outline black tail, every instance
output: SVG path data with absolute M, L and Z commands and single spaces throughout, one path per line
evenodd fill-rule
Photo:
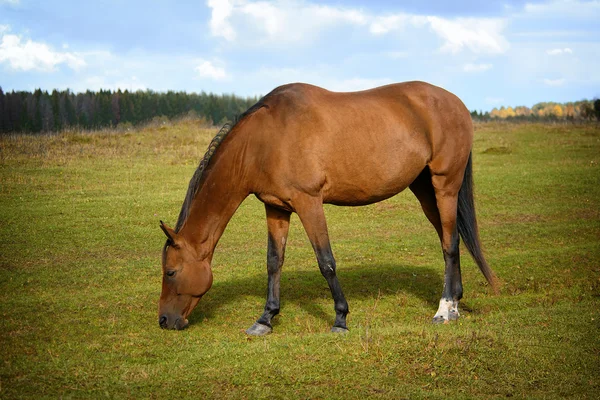
M 475 211 L 473 189 L 472 155 L 470 153 L 463 180 L 458 197 L 458 206 L 457 225 L 458 231 L 465 245 L 493 290 L 497 293 L 498 291 L 496 277 L 486 261 L 482 251 L 480 241 Z

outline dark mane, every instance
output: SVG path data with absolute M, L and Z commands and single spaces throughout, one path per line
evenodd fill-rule
M 188 216 L 192 202 L 198 192 L 204 179 L 204 172 L 216 150 L 226 137 L 241 121 L 261 108 L 269 106 L 263 102 L 272 92 L 262 98 L 256 103 L 236 118 L 234 123 L 229 122 L 225 124 L 211 141 L 205 154 L 201 160 L 199 165 L 189 183 L 188 190 L 178 218 L 175 230 L 177 233 L 182 228 Z

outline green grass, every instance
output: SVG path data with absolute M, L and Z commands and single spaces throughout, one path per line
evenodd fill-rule
M 215 284 L 190 317 L 191 326 L 183 332 L 159 330 L 157 322 L 157 303 L 160 290 L 160 252 L 164 239 L 158 220 L 174 225 L 190 178 L 215 130 L 198 130 L 189 121 L 169 126 L 149 127 L 133 132 L 70 133 L 53 136 L 0 138 L 0 398 L 60 397 L 161 398 L 172 396 L 225 399 L 230 398 L 350 398 L 600 398 L 600 127 L 594 126 L 486 124 L 476 126 L 474 164 L 479 224 L 488 260 L 503 284 L 500 295 L 493 295 L 470 258 L 463 256 L 465 294 L 459 322 L 438 326 L 430 323 L 442 290 L 443 262 L 437 238 L 410 191 L 373 206 L 354 208 L 325 207 L 340 280 L 350 305 L 349 335 L 335 335 L 328 332 L 334 317 L 333 302 L 297 216 L 293 216 L 282 280 L 282 309 L 271 336 L 250 339 L 242 332 L 261 314 L 266 292 L 266 226 L 262 204 L 253 197 L 246 200 L 232 220 L 218 246 L 213 263 Z

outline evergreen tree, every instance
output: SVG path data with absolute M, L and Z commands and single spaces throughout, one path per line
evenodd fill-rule
M 5 95 L 0 85 L 0 133 L 7 132 L 9 131 L 9 116 L 6 96 Z
M 51 95 L 51 109 L 53 120 L 53 125 L 51 130 L 57 132 L 61 130 L 63 126 L 61 117 L 60 112 L 60 93 L 54 88 Z

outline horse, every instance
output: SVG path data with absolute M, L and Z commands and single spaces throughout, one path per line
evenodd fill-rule
M 330 243 L 323 205 L 358 206 L 370 204 L 390 198 L 408 187 L 418 199 L 425 215 L 439 236 L 445 264 L 444 283 L 438 309 L 433 318 L 433 323 L 445 323 L 459 318 L 458 306 L 463 294 L 459 248 L 460 236 L 491 288 L 497 291 L 496 278 L 486 261 L 481 248 L 474 205 L 472 163 L 473 123 L 468 110 L 459 98 L 444 89 L 422 82 L 415 81 L 388 85 L 358 92 L 332 92 L 310 84 L 294 83 L 277 87 L 242 114 L 234 124 L 226 124 L 214 138 L 191 179 L 175 228 L 170 228 L 160 220 L 160 226 L 167 238 L 162 253 L 162 289 L 159 302 L 159 327 L 179 330 L 188 327 L 188 316 L 212 284 L 211 262 L 216 245 L 237 208 L 247 196 L 253 194 L 265 205 L 268 234 L 267 259 L 267 298 L 262 315 L 245 331 L 249 335 L 264 335 L 272 332 L 272 320 L 280 311 L 280 280 L 291 214 L 297 213 L 313 248 L 320 271 L 329 286 L 334 302 L 335 319 L 331 332 L 347 332 L 346 318 L 349 308 L 336 274 L 336 263 Z

